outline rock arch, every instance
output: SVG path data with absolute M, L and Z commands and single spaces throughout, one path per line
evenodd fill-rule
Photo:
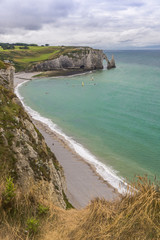
M 105 54 L 103 56 L 104 61 L 105 59 L 107 63 L 107 69 L 115 68 L 116 67 L 115 62 L 113 54 L 110 62 Z

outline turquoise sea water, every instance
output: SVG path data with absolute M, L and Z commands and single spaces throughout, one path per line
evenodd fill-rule
M 148 174 L 152 179 L 155 175 L 159 176 L 160 170 L 160 51 L 106 51 L 108 57 L 110 58 L 113 53 L 116 61 L 117 68 L 109 71 L 105 69 L 84 75 L 71 77 L 54 78 L 38 79 L 25 83 L 19 90 L 25 104 L 29 106 L 43 116 L 49 118 L 61 128 L 65 134 L 71 137 L 77 142 L 81 144 L 87 149 L 101 162 L 108 166 L 110 166 L 116 171 L 118 175 L 131 180 L 136 175 L 141 175 Z M 85 84 L 82 88 L 82 80 Z M 92 75 L 94 79 L 92 82 Z

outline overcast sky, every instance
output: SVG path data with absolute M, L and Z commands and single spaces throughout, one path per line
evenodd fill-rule
M 48 43 L 51 45 L 73 45 L 90 46 L 105 49 L 124 49 L 141 48 L 151 46 L 160 46 L 160 0 L 23 0 L 0 0 L 0 7 L 1 11 L 0 20 L 0 42 L 21 42 L 43 44 Z

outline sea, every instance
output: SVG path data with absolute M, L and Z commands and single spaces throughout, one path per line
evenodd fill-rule
M 104 69 L 91 72 L 85 74 L 66 77 L 48 78 L 42 78 L 31 81 L 27 81 L 15 90 L 26 108 L 34 118 L 45 123 L 54 131 L 61 135 L 76 152 L 88 162 L 93 165 L 98 173 L 113 186 L 119 190 L 119 192 L 123 192 L 127 184 L 134 180 L 136 176 L 143 176 L 147 175 L 149 179 L 160 178 L 160 50 L 128 50 L 110 51 L 104 50 L 105 53 L 110 60 L 113 54 L 116 64 L 116 69 L 107 70 L 105 60 L 104 63 Z

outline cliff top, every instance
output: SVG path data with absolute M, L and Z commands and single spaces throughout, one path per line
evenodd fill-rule
M 79 54 L 86 53 L 92 49 L 93 48 L 88 47 L 84 47 L 66 46 L 28 46 L 27 49 L 22 47 L 23 46 L 16 46 L 16 44 L 14 49 L 6 49 L 0 48 L 0 60 L 13 63 L 16 69 L 16 71 L 20 71 L 24 70 L 29 67 L 35 63 L 53 59 L 57 58 L 62 55 L 66 55 L 71 57 L 74 58 L 75 54 Z M 94 51 L 98 51 L 100 50 L 96 50 Z

